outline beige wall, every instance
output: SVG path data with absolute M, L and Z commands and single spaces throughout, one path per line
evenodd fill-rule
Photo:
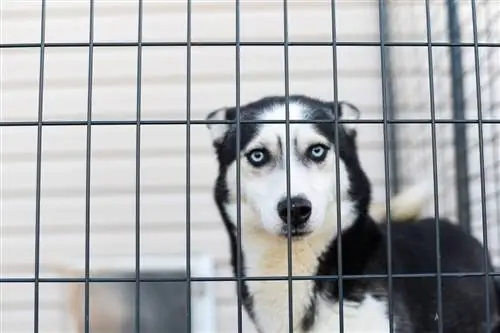
M 40 274 L 45 277 L 55 276 L 53 265 L 83 265 L 85 250 L 85 168 L 86 129 L 83 125 L 43 127 Z M 142 126 L 141 135 L 141 257 L 174 255 L 183 258 L 186 254 L 186 127 L 182 125 Z M 133 268 L 135 249 L 135 126 L 93 126 L 92 132 L 90 264 L 105 256 L 129 256 Z M 2 185 L 1 268 L 3 277 L 33 277 L 37 127 L 2 127 Z M 212 201 L 211 190 L 216 168 L 205 125 L 193 125 L 191 129 L 191 254 L 209 254 L 215 261 L 215 276 L 230 276 L 227 238 Z M 183 120 L 186 116 L 186 47 L 143 47 L 141 119 Z M 133 47 L 95 47 L 94 52 L 94 70 L 92 111 L 94 120 L 134 120 L 136 115 L 136 82 L 137 50 Z M 83 47 L 69 48 L 47 48 L 45 55 L 44 120 L 86 120 L 88 49 Z M 210 111 L 221 106 L 235 104 L 235 47 L 193 47 L 191 63 L 191 118 L 200 120 Z M 2 121 L 37 120 L 39 49 L 2 49 Z M 364 118 L 378 118 L 381 109 L 379 48 L 345 47 L 338 50 L 339 96 L 355 103 L 362 109 Z M 255 46 L 241 48 L 241 103 L 270 94 L 285 94 L 283 47 Z M 290 47 L 290 93 L 302 93 L 332 99 L 332 47 L 303 47 Z M 183 2 L 144 1 L 143 41 L 185 42 L 186 7 Z M 95 1 L 95 42 L 133 41 L 137 39 L 137 5 L 122 1 Z M 203 2 L 195 1 L 192 13 L 192 41 L 235 41 L 234 1 Z M 331 41 L 331 16 L 329 1 L 317 2 L 291 1 L 289 5 L 289 41 Z M 47 1 L 46 42 L 88 42 L 89 12 L 86 4 L 78 2 L 71 5 Z M 283 37 L 283 9 L 280 3 L 241 1 L 241 41 L 281 41 Z M 343 41 L 378 41 L 377 1 L 351 2 L 344 1 L 337 4 L 338 38 Z M 2 10 L 2 43 L 40 42 L 40 6 L 35 3 L 7 1 Z M 29 284 L 2 284 L 2 331 L 12 333 L 31 332 L 33 323 L 33 286 Z M 383 201 L 383 157 L 380 150 L 382 138 L 380 125 L 365 125 L 360 136 L 364 164 L 376 186 L 375 196 Z M 70 332 L 63 319 L 62 285 L 42 284 L 40 291 L 40 332 Z M 237 311 L 234 285 L 229 282 L 213 283 L 216 292 L 217 332 L 237 332 Z M 253 332 L 244 314 L 244 332 Z
M 54 265 L 83 265 L 85 250 L 85 178 L 86 128 L 82 126 L 48 126 L 43 128 L 42 159 L 40 274 L 44 277 L 55 276 Z M 141 130 L 141 257 L 164 256 L 186 257 L 186 125 L 144 125 Z M 135 126 L 92 126 L 91 203 L 91 262 L 110 256 L 130 257 L 132 268 L 135 251 Z M 36 127 L 1 127 L 1 277 L 33 277 L 35 241 Z M 191 254 L 209 254 L 215 261 L 215 276 L 230 276 L 227 239 L 212 201 L 211 190 L 216 168 L 204 124 L 191 127 L 191 196 Z M 186 47 L 143 47 L 141 117 L 146 120 L 183 120 L 186 116 Z M 94 52 L 94 70 L 92 111 L 94 120 L 134 120 L 136 115 L 137 50 L 132 47 L 95 47 Z M 44 120 L 86 120 L 88 48 L 50 48 L 45 52 Z M 191 72 L 191 119 L 201 120 L 210 110 L 235 103 L 235 47 L 192 47 Z M 1 121 L 33 121 L 37 120 L 39 51 L 35 48 L 1 50 Z M 351 47 L 338 47 L 339 97 L 360 106 L 363 118 L 381 118 L 380 51 L 378 47 Z M 247 46 L 241 48 L 241 103 L 270 94 L 284 94 L 284 48 L 277 46 Z M 332 47 L 293 46 L 289 48 L 290 93 L 303 93 L 329 99 L 333 96 Z M 183 2 L 144 1 L 143 42 L 186 42 L 186 8 Z M 193 1 L 192 41 L 235 41 L 234 1 Z M 137 5 L 123 1 L 95 1 L 95 42 L 137 41 Z M 330 1 L 289 1 L 289 41 L 331 41 Z M 339 41 L 379 41 L 377 0 L 337 1 L 337 36 Z M 89 12 L 87 4 L 47 1 L 46 42 L 88 42 Z M 241 41 L 281 41 L 283 37 L 283 8 L 279 2 L 258 2 L 241 0 Z M 2 43 L 40 42 L 40 5 L 34 2 L 2 1 Z M 2 331 L 12 333 L 31 332 L 33 325 L 33 284 L 0 284 Z M 382 125 L 360 125 L 360 146 L 363 165 L 374 183 L 375 200 L 385 200 Z M 408 49 L 397 70 L 400 76 L 398 105 L 416 105 L 416 100 L 427 104 L 424 91 L 414 96 L 415 86 L 425 88 L 426 71 L 418 71 L 426 61 L 425 54 Z M 65 321 L 62 284 L 42 284 L 40 288 L 40 332 L 71 332 Z M 234 285 L 228 282 L 213 282 L 216 292 L 217 332 L 237 332 L 237 311 Z M 401 34 L 407 40 L 412 37 L 408 21 L 403 20 L 393 25 L 402 27 Z M 422 169 L 415 163 L 405 163 L 405 176 Z M 416 15 L 414 9 L 405 2 L 404 15 Z M 254 331 L 244 314 L 244 333 Z M 447 84 L 440 84 L 441 94 L 446 94 Z M 414 111 L 429 110 L 425 104 Z M 414 18 L 421 22 L 425 15 Z

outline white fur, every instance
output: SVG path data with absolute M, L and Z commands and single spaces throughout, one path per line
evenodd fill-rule
M 278 234 L 282 223 L 277 211 L 278 202 L 287 196 L 286 139 L 286 128 L 284 124 L 265 124 L 240 155 L 241 203 L 242 244 L 246 265 L 246 276 L 251 277 L 281 276 L 285 278 L 288 274 L 288 240 Z M 312 124 L 290 124 L 289 131 L 290 157 L 290 196 L 302 195 L 312 202 L 312 213 L 307 227 L 313 232 L 307 237 L 292 240 L 292 276 L 315 276 L 318 263 L 318 258 L 337 234 L 336 159 L 334 146 L 329 151 L 326 160 L 320 165 L 303 165 L 296 155 L 295 141 L 300 152 L 306 150 L 310 145 L 320 143 L 330 146 L 329 142 L 317 132 Z M 288 332 L 288 280 L 280 281 L 247 281 L 248 286 L 253 298 L 257 323 L 264 333 Z M 368 320 L 372 321 L 371 328 L 382 327 L 385 333 L 383 304 L 368 299 L 357 308 L 346 307 L 346 315 L 345 328 L 351 330 L 345 332 L 357 332 Z M 314 284 L 312 280 L 294 280 L 292 286 L 294 332 L 300 332 L 300 323 L 310 302 Z M 349 227 L 355 219 L 353 203 L 347 194 L 348 186 L 347 170 L 339 158 L 341 230 Z M 319 303 L 319 313 L 318 322 L 313 332 L 337 332 L 339 328 L 338 317 L 338 305 L 322 299 Z M 249 164 L 244 156 L 246 152 L 259 147 L 266 147 L 274 155 L 282 155 L 282 163 L 256 169 Z M 237 209 L 236 194 L 237 190 L 236 169 L 236 161 L 227 169 L 226 181 L 231 196 L 226 209 L 232 221 L 237 221 Z M 277 105 L 263 114 L 263 120 L 285 120 L 285 106 Z M 289 119 L 294 120 L 307 118 L 304 107 L 297 103 L 290 103 L 289 108 Z M 214 131 L 214 137 L 220 136 L 221 131 Z M 278 137 L 283 145 L 279 152 Z
M 265 124 L 260 131 L 240 154 L 241 206 L 247 205 L 259 217 L 255 219 L 248 219 L 242 216 L 242 224 L 255 223 L 272 234 L 278 234 L 283 224 L 277 212 L 277 204 L 287 196 L 287 176 L 286 159 L 289 158 L 290 196 L 302 195 L 312 202 L 312 213 L 308 223 L 308 228 L 313 231 L 319 228 L 325 223 L 331 224 L 330 231 L 334 233 L 329 235 L 331 240 L 336 234 L 336 219 L 326 219 L 327 208 L 336 204 L 336 186 L 335 147 L 331 148 L 325 161 L 320 165 L 306 166 L 299 161 L 294 144 L 296 141 L 300 151 L 305 151 L 310 145 L 320 143 L 330 146 L 329 142 L 314 129 L 313 124 L 290 124 L 289 129 L 290 156 L 286 156 L 286 126 L 282 124 Z M 244 156 L 246 152 L 258 147 L 265 147 L 275 156 L 282 155 L 282 164 L 272 165 L 257 169 L 250 165 Z M 348 184 L 348 177 L 345 165 L 341 162 L 339 167 L 341 214 L 351 213 L 352 205 L 347 196 Z M 226 181 L 229 191 L 233 195 L 230 205 L 226 208 L 235 210 L 236 206 L 237 179 L 236 175 L 237 165 L 234 161 L 227 170 Z M 285 120 L 285 107 L 281 104 L 262 114 L 262 120 Z M 306 116 L 303 106 L 297 103 L 291 103 L 289 107 L 289 120 L 303 120 Z M 342 228 L 347 228 L 353 223 L 352 219 L 341 219 Z M 279 151 L 278 137 L 282 144 L 282 152 Z M 231 217 L 236 221 L 236 216 Z
M 247 276 L 251 277 L 288 276 L 288 251 L 287 240 L 276 237 L 261 229 L 250 227 L 244 224 L 242 228 L 242 242 L 245 255 Z M 254 310 L 258 325 L 263 333 L 282 333 L 289 332 L 288 287 L 288 280 L 278 281 L 246 281 L 254 300 Z M 343 305 L 344 325 L 344 333 L 388 332 L 388 321 L 386 313 L 387 306 L 385 302 L 378 301 L 369 296 L 360 304 L 345 301 Z M 292 264 L 292 276 L 315 276 L 319 257 L 325 246 L 331 239 L 332 230 L 325 224 L 318 232 L 304 239 L 293 241 L 291 246 Z M 293 332 L 301 332 L 301 321 L 310 303 L 313 287 L 313 280 L 292 280 L 293 324 Z M 330 332 L 340 332 L 339 325 L 339 303 L 333 303 L 324 299 L 320 299 L 317 305 L 318 317 L 311 333 Z M 336 210 L 333 205 L 329 212 L 329 218 L 335 219 Z M 253 216 L 248 211 L 242 210 L 242 215 L 246 217 Z
M 266 277 L 275 276 L 284 277 L 288 276 L 288 244 L 287 239 L 270 233 L 258 225 L 259 218 L 255 211 L 248 205 L 242 204 L 241 214 L 244 221 L 242 225 L 242 243 L 246 266 L 246 276 L 251 277 Z M 278 281 L 246 281 L 253 297 L 255 314 L 260 327 L 264 333 L 271 332 L 288 332 L 288 280 Z M 291 250 L 292 262 L 292 276 L 315 276 L 319 257 L 336 232 L 336 222 L 325 223 L 310 236 L 292 242 Z M 300 322 L 304 315 L 311 298 L 313 287 L 313 280 L 293 280 L 292 287 L 294 328 L 297 333 Z M 328 207 L 326 221 L 336 221 L 336 206 L 332 204 Z M 344 207 L 344 211 L 351 212 L 345 215 L 346 220 L 354 217 L 350 208 Z M 236 206 L 232 205 L 228 213 L 235 218 Z
M 424 207 L 431 195 L 432 185 L 429 181 L 416 183 L 405 189 L 390 199 L 391 220 L 404 221 L 419 217 L 422 213 Z M 386 219 L 386 203 L 385 202 L 372 203 L 370 206 L 370 216 L 376 221 L 381 221 Z
M 210 124 L 208 125 L 209 131 L 212 141 L 216 142 L 221 140 L 224 136 L 229 128 L 229 124 L 223 123 L 213 123 L 215 124 Z M 215 122 L 219 121 L 223 121 L 225 120 L 225 116 L 226 108 L 222 108 L 212 112 L 208 117 L 207 120 L 213 121 Z
M 343 120 L 354 121 L 358 120 L 360 116 L 360 112 L 359 111 L 355 106 L 350 103 L 343 101 L 340 104 L 342 114 L 341 119 Z M 356 123 L 343 123 L 344 128 L 346 128 L 346 130 L 351 132 L 356 129 Z
M 367 295 L 361 304 L 348 301 L 343 301 L 343 332 L 348 333 L 386 333 L 390 332 L 390 328 L 387 313 L 387 303 L 376 300 L 372 295 Z M 340 303 L 333 304 L 327 300 L 321 299 L 318 304 L 319 310 L 316 324 L 310 333 L 326 333 L 341 332 L 340 327 Z

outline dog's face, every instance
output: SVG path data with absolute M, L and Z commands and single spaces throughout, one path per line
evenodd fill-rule
M 285 124 L 286 102 L 284 97 L 269 97 L 240 107 L 240 129 L 234 124 L 208 124 L 219 163 L 219 175 L 216 185 L 215 192 L 217 203 L 235 226 L 237 219 L 237 204 L 238 172 L 240 180 L 241 226 L 263 229 L 274 235 L 287 237 L 289 228 L 292 236 L 302 238 L 321 230 L 335 233 L 337 225 L 337 184 L 340 190 L 341 215 L 347 218 L 342 220 L 342 228 L 348 227 L 352 221 L 347 216 L 355 214 L 357 208 L 357 199 L 352 190 L 356 173 L 360 170 L 356 152 L 354 124 L 338 124 L 337 130 L 334 122 L 336 104 L 321 101 L 303 96 L 289 96 L 289 120 L 310 121 L 312 123 L 290 123 L 288 131 Z M 223 108 L 210 113 L 206 119 L 213 121 L 236 121 L 236 108 Z M 348 103 L 339 103 L 338 113 L 342 115 L 341 119 L 351 119 L 359 117 L 357 109 Z M 338 159 L 335 144 L 336 134 L 338 134 Z M 287 199 L 289 185 L 290 207 Z M 237 137 L 238 132 L 240 137 L 238 150 Z M 262 123 L 248 123 L 253 121 Z

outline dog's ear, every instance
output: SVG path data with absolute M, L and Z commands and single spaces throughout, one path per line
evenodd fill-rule
M 332 103 L 333 109 L 333 114 L 335 118 L 337 115 L 335 108 L 336 106 L 338 109 L 338 114 L 339 120 L 357 121 L 360 117 L 360 112 L 358 108 L 350 102 L 344 101 L 340 101 L 337 103 Z M 348 135 L 355 137 L 356 133 L 357 123 L 342 123 L 342 124 Z
M 224 107 L 211 112 L 207 115 L 206 120 L 208 121 L 215 122 L 219 121 L 221 123 L 208 123 L 207 126 L 209 130 L 213 145 L 215 146 L 219 144 L 224 140 L 225 136 L 231 125 L 227 121 L 234 120 L 235 116 L 235 112 L 234 108 Z

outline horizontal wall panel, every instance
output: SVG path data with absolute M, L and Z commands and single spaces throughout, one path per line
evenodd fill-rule
M 142 97 L 141 120 L 186 120 L 185 86 L 179 84 L 171 85 L 143 85 Z M 131 121 L 136 119 L 137 112 L 135 80 L 131 80 L 129 85 L 103 87 L 95 86 L 93 92 L 93 120 Z M 44 120 L 86 120 L 87 104 L 87 85 L 82 85 L 80 89 L 61 87 L 46 90 L 44 102 Z M 223 82 L 208 82 L 200 84 L 192 81 L 191 92 L 191 119 L 203 120 L 209 112 L 224 106 L 234 106 L 236 102 L 235 80 L 230 79 Z M 380 78 L 366 77 L 343 78 L 339 76 L 338 97 L 343 99 L 370 110 L 370 117 L 380 119 L 381 101 L 380 92 Z M 330 71 L 316 70 L 290 81 L 290 94 L 305 94 L 328 100 L 333 100 L 333 78 Z M 4 121 L 27 120 L 36 121 L 38 101 L 33 87 L 28 92 L 18 91 L 11 91 L 2 102 L 5 107 Z M 274 75 L 262 81 L 256 80 L 250 81 L 243 78 L 240 87 L 241 105 L 268 95 L 284 95 L 285 89 L 284 75 Z M 21 100 L 25 95 L 27 100 Z M 373 113 L 378 111 L 378 116 Z
M 85 226 L 81 225 L 80 231 L 63 234 L 45 232 L 42 224 L 40 238 L 40 259 L 41 263 L 48 263 L 46 268 L 41 264 L 41 275 L 52 276 L 51 265 L 83 264 L 85 256 Z M 21 235 L 7 231 L 0 236 L 0 243 L 3 259 L 1 264 L 4 275 L 13 275 L 29 276 L 30 272 L 9 273 L 8 267 L 16 268 L 16 266 L 30 264 L 34 267 L 35 253 L 35 234 L 32 230 Z M 124 226 L 120 231 L 90 233 L 90 260 L 95 256 L 135 256 L 135 226 Z M 186 256 L 186 235 L 184 230 L 145 230 L 141 228 L 140 241 L 140 256 L 157 255 L 175 255 Z M 190 238 L 191 242 L 190 247 L 191 255 L 204 254 L 210 249 L 210 256 L 216 258 L 228 255 L 228 238 L 222 227 L 200 230 L 192 229 Z M 76 259 L 80 263 L 73 263 Z
M 192 41 L 235 41 L 235 14 L 236 8 L 234 2 L 227 1 L 217 2 L 213 4 L 194 1 L 192 5 Z M 186 40 L 187 9 L 184 3 L 169 3 L 145 2 L 143 6 L 143 41 L 162 41 L 181 42 Z M 120 3 L 119 5 L 96 1 L 94 16 L 95 41 L 137 41 L 138 7 L 136 3 Z M 255 3 L 242 1 L 240 9 L 241 15 L 240 38 L 244 41 L 282 41 L 284 32 L 283 25 L 283 8 L 281 3 Z M 290 41 L 307 39 L 327 41 L 331 40 L 331 9 L 330 2 L 319 2 L 312 4 L 308 1 L 298 1 L 288 4 L 289 35 Z M 47 5 L 46 16 L 47 22 L 46 33 L 48 42 L 88 42 L 89 16 L 89 6 L 81 5 L 69 6 L 55 2 Z M 356 3 L 340 2 L 336 4 L 337 20 L 337 37 L 341 40 L 378 40 L 378 31 L 369 28 L 376 25 L 376 15 L 372 15 L 378 3 L 372 1 L 364 1 L 361 5 Z M 5 9 L 5 31 L 3 35 L 5 42 L 39 42 L 39 35 L 34 32 L 40 29 L 41 7 L 37 4 L 26 4 L 17 8 Z M 12 35 L 15 30 L 20 35 Z
M 49 87 L 52 85 L 87 86 L 89 51 L 83 48 L 70 47 L 68 48 L 50 48 L 45 50 L 45 82 Z M 186 77 L 187 52 L 185 47 L 173 46 L 175 47 L 144 47 L 142 51 L 142 80 L 144 84 L 164 82 L 184 86 L 186 82 L 175 79 Z M 137 78 L 137 51 L 133 48 L 100 47 L 93 50 L 93 76 L 95 85 L 128 84 Z M 233 46 L 194 46 L 191 50 L 191 75 L 194 81 L 209 80 L 223 81 L 228 77 L 234 78 L 236 71 L 236 52 Z M 4 60 L 2 66 L 5 70 L 0 82 L 4 84 L 5 89 L 16 89 L 32 87 L 38 83 L 39 50 L 26 49 L 21 52 L 15 49 L 4 49 L 2 53 Z M 261 79 L 270 74 L 284 75 L 284 52 L 281 46 L 242 46 L 240 53 L 241 74 L 243 79 L 248 76 L 261 74 Z M 337 59 L 339 76 L 353 76 L 360 77 L 378 74 L 376 66 L 380 51 L 378 47 L 340 46 L 337 51 Z M 332 46 L 320 46 L 313 48 L 306 46 L 290 46 L 288 50 L 289 56 L 289 72 L 294 73 L 322 69 L 331 72 L 333 64 Z M 11 67 L 19 62 L 27 65 L 16 69 Z M 365 60 L 366 56 L 374 57 L 370 62 Z M 205 66 L 208 60 L 212 66 Z
M 111 255 L 126 255 L 133 259 L 136 248 L 136 124 L 138 103 L 137 47 L 97 47 L 93 49 L 93 70 L 91 98 L 92 121 L 130 121 L 129 125 L 96 125 L 91 128 L 90 230 L 90 265 Z M 83 124 L 76 126 L 44 126 L 42 130 L 40 237 L 40 273 L 42 277 L 58 277 L 68 265 L 82 264 L 85 258 L 86 186 L 86 159 L 87 127 Z M 141 126 L 140 240 L 141 260 L 154 255 L 186 257 L 186 124 Z M 234 106 L 239 88 L 241 104 L 269 95 L 283 95 L 285 91 L 284 47 L 280 46 L 243 46 L 240 50 L 240 82 L 237 88 L 235 46 L 216 47 L 192 46 L 190 63 L 190 116 L 192 120 L 203 120 L 209 112 L 223 106 Z M 30 277 L 34 276 L 36 207 L 37 127 L 0 127 L 0 159 L 2 222 L 0 229 L 1 277 Z M 140 112 L 141 120 L 185 121 L 187 116 L 187 48 L 181 44 L 186 43 L 187 5 L 181 1 L 143 1 L 142 42 L 178 43 L 178 46 L 143 46 L 142 53 Z M 77 47 L 45 47 L 43 107 L 43 121 L 87 121 L 89 94 L 88 80 L 90 8 L 85 2 L 47 1 L 45 41 L 51 43 L 83 43 Z M 229 241 L 213 201 L 212 189 L 217 167 L 206 124 L 190 127 L 190 250 L 192 255 L 206 254 L 215 261 L 214 276 L 233 276 L 229 261 Z M 0 82 L 2 92 L 0 121 L 38 121 L 40 48 L 0 49 L 2 75 Z M 380 47 L 337 47 L 338 98 L 352 102 L 360 108 L 362 119 L 381 119 Z M 305 94 L 329 100 L 333 100 L 334 84 L 332 46 L 293 46 L 289 48 L 289 94 Z M 235 42 L 235 1 L 196 1 L 192 2 L 191 37 L 192 42 Z M 330 1 L 290 1 L 288 5 L 288 40 L 292 42 L 330 42 L 332 38 L 332 14 Z M 137 43 L 138 2 L 115 2 L 95 0 L 94 42 Z M 241 0 L 240 38 L 244 42 L 283 42 L 283 3 Z M 338 41 L 379 41 L 377 1 L 336 2 L 336 33 Z M 2 7 L 0 29 L 2 43 L 40 43 L 40 2 L 7 1 Z M 33 330 L 33 284 L 2 284 L 1 315 L 9 320 L 1 323 L 9 333 L 27 333 Z M 360 125 L 359 141 L 362 162 L 373 181 L 375 198 L 382 202 L 384 181 L 381 125 Z M 68 317 L 64 309 L 64 285 L 40 283 L 40 333 L 75 333 L 62 322 Z M 237 295 L 234 281 L 214 282 L 217 332 L 237 332 Z M 243 332 L 256 333 L 243 311 Z M 420 74 L 410 67 L 400 73 L 414 76 Z

